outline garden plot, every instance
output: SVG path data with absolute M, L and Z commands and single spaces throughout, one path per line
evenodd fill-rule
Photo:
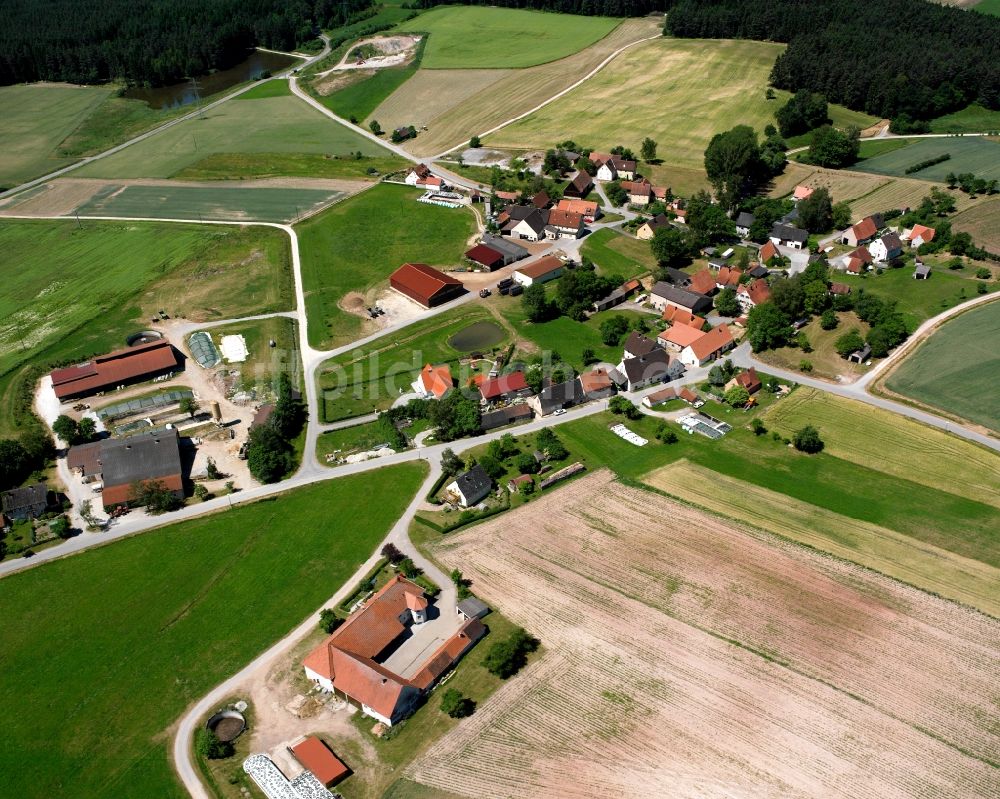
M 738 527 L 655 494 L 616 483 L 608 472 L 599 472 L 536 502 L 436 544 L 434 553 L 449 567 L 460 567 L 479 595 L 541 639 L 547 654 L 504 687 L 409 768 L 405 776 L 428 787 L 470 797 L 639 797 L 660 796 L 963 797 L 996 795 L 1000 789 L 993 696 L 1000 671 L 1000 623 L 862 569 Z

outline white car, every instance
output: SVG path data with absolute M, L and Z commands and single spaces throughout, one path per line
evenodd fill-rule
M 566 412 L 566 410 L 561 408 L 554 411 L 553 415 L 556 416 L 564 415 Z

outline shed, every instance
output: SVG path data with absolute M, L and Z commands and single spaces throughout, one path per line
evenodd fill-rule
M 309 736 L 289 749 L 302 766 L 308 770 L 326 787 L 332 786 L 348 775 L 350 771 L 330 750 L 323 741 L 313 736 Z
M 462 600 L 457 604 L 456 608 L 459 615 L 466 619 L 480 619 L 486 616 L 490 612 L 490 608 L 481 600 L 474 596 L 470 596 Z M 524 475 L 521 477 L 527 477 L 529 481 L 532 479 L 530 475 Z M 518 480 L 522 478 L 514 478 Z

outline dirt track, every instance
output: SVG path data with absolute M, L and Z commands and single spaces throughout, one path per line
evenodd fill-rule
M 1000 774 L 994 766 L 1000 749 L 992 699 L 1000 672 L 1000 623 L 851 566 L 751 533 L 651 493 L 622 486 L 602 472 L 441 544 L 436 554 L 471 578 L 476 592 L 541 638 L 549 653 L 503 689 L 409 769 L 409 777 L 427 785 L 473 797 L 874 797 L 977 797 L 1000 794 Z M 458 762 L 476 763 L 476 769 L 455 768 Z

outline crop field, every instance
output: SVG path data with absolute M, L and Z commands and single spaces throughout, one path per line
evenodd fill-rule
M 167 731 L 188 705 L 238 670 L 317 609 L 369 557 L 415 493 L 426 471 L 421 466 L 406 465 L 317 484 L 246 506 L 172 525 L 9 577 L 0 582 L 0 600 L 6 612 L 0 651 L 5 667 L 0 675 L 0 705 L 6 742 L 0 757 L 0 791 L 4 796 L 41 797 L 71 793 L 75 797 L 184 797 L 168 755 L 172 737 Z M 69 632 L 61 604 L 37 601 L 41 596 L 73 595 L 73 625 Z M 377 495 L 363 489 L 374 476 L 381 486 Z
M 713 135 L 736 124 L 750 124 L 759 130 L 772 121 L 777 101 L 764 101 L 769 73 L 783 45 L 748 41 L 658 39 L 638 45 L 620 55 L 586 83 L 542 109 L 486 138 L 488 146 L 526 149 L 549 146 L 567 136 L 595 147 L 607 147 L 620 143 L 636 149 L 645 136 L 650 136 L 661 145 L 657 153 L 667 164 L 702 169 L 705 148 Z
M 920 403 L 966 419 L 1000 434 L 1000 398 L 995 391 L 996 375 L 1000 373 L 1000 351 L 995 343 L 1000 340 L 1000 302 L 992 302 L 966 312 L 944 324 L 910 354 L 890 374 L 884 383 L 890 390 Z
M 584 50 L 555 62 L 515 71 L 479 90 L 460 103 L 442 104 L 438 116 L 428 123 L 429 131 L 422 131 L 417 138 L 406 143 L 407 149 L 419 156 L 433 155 L 467 143 L 473 133 L 481 133 L 519 114 L 529 110 L 567 87 L 602 63 L 612 52 L 626 45 L 662 33 L 662 23 L 654 17 L 627 19 L 606 36 Z M 407 100 L 410 87 L 425 93 L 419 71 L 417 76 L 406 83 L 389 100 L 403 108 L 409 107 L 417 108 L 417 103 Z M 448 89 L 466 93 L 461 88 L 467 80 L 479 84 L 478 69 L 455 72 Z M 565 135 L 560 132 L 558 141 L 564 139 Z M 424 20 L 422 15 L 414 24 Z
M 237 185 L 204 187 L 179 184 L 167 185 L 128 185 L 109 183 L 75 211 L 81 216 L 113 216 L 203 220 L 287 222 L 303 216 L 307 216 L 345 196 L 344 192 L 328 189 Z
M 150 314 L 163 307 L 173 316 L 185 315 L 193 319 L 209 319 L 290 309 L 293 305 L 287 235 L 271 229 L 146 223 L 86 222 L 79 228 L 76 221 L 5 221 L 0 222 L 0 246 L 8 266 L 0 299 L 0 373 L 28 359 L 77 357 L 124 345 L 124 337 Z M 65 339 L 64 345 L 47 352 Z
M 952 219 L 953 230 L 961 232 L 969 232 L 976 244 L 992 252 L 1000 252 L 1000 197 L 986 200 L 961 212 Z
M 419 322 L 344 353 L 324 362 L 317 378 L 321 395 L 322 421 L 331 422 L 388 408 L 403 393 L 411 391 L 409 386 L 426 363 L 449 363 L 456 383 L 463 384 L 459 360 L 466 355 L 450 346 L 447 341 L 457 333 L 477 322 L 494 320 L 487 309 L 469 305 L 456 308 Z
M 333 156 L 315 153 L 219 153 L 202 159 L 176 173 L 173 179 L 197 181 L 281 177 L 299 177 L 313 179 L 344 179 L 370 182 L 385 174 L 395 172 L 407 166 L 408 162 L 396 156 L 375 157 Z
M 387 150 L 327 118 L 295 96 L 277 96 L 239 102 L 228 102 L 113 155 L 82 167 L 80 176 L 107 178 L 168 178 L 214 154 L 258 153 L 343 155 L 356 152 L 371 156 L 386 157 Z
M 862 565 L 922 589 L 979 609 L 995 617 L 1000 617 L 1000 569 L 912 538 L 885 527 L 838 514 L 741 480 L 729 478 L 683 459 L 646 475 L 644 482 L 688 504 L 697 506 Z
M 603 272 L 620 274 L 624 278 L 629 278 L 655 269 L 657 265 L 650 248 L 650 243 L 626 236 L 609 229 L 602 229 L 588 236 L 585 240 L 581 250 L 583 256 L 592 260 Z
M 401 24 L 397 29 L 429 33 L 422 66 L 429 69 L 499 68 L 521 68 L 535 66 L 567 57 L 593 44 L 610 33 L 622 21 L 615 18 L 558 14 L 530 10 L 493 8 L 478 6 L 433 8 L 413 20 Z
M 76 129 L 111 93 L 109 88 L 80 87 L 63 84 L 32 84 L 0 87 L 0 139 L 5 143 L 0 154 L 0 187 L 10 187 L 64 166 L 74 160 L 65 158 L 59 151 L 59 144 Z
M 995 762 L 998 734 L 992 723 L 1000 630 L 996 621 L 866 571 L 746 529 L 643 490 L 617 484 L 607 472 L 598 472 L 533 503 L 437 543 L 432 552 L 472 580 L 476 593 L 540 639 L 547 651 L 404 773 L 411 781 L 470 797 L 505 797 L 792 796 L 970 797 L 1000 791 Z M 455 768 L 455 762 L 476 762 L 476 769 Z
M 818 428 L 826 446 L 824 451 L 838 458 L 869 467 L 930 487 L 1000 508 L 1000 494 L 995 490 L 1000 483 L 1000 459 L 995 452 L 884 410 L 837 397 L 814 389 L 800 388 L 794 394 L 772 407 L 765 415 L 765 422 L 787 436 L 808 423 Z M 993 534 L 996 538 L 1000 531 L 995 529 Z
M 908 167 L 944 154 L 950 154 L 950 159 L 906 176 L 923 180 L 943 182 L 947 174 L 969 172 L 986 179 L 1000 178 L 1000 143 L 981 137 L 951 137 L 940 139 L 919 139 L 902 148 L 858 162 L 854 168 L 861 171 L 903 177 Z
M 458 265 L 476 223 L 469 209 L 453 209 L 415 202 L 422 192 L 406 187 L 381 183 L 303 223 L 298 229 L 302 253 L 303 278 L 309 321 L 309 338 L 314 347 L 329 348 L 356 340 L 366 320 L 343 309 L 342 302 L 349 292 L 369 293 L 386 286 L 390 273 L 406 262 L 419 262 L 441 267 Z

